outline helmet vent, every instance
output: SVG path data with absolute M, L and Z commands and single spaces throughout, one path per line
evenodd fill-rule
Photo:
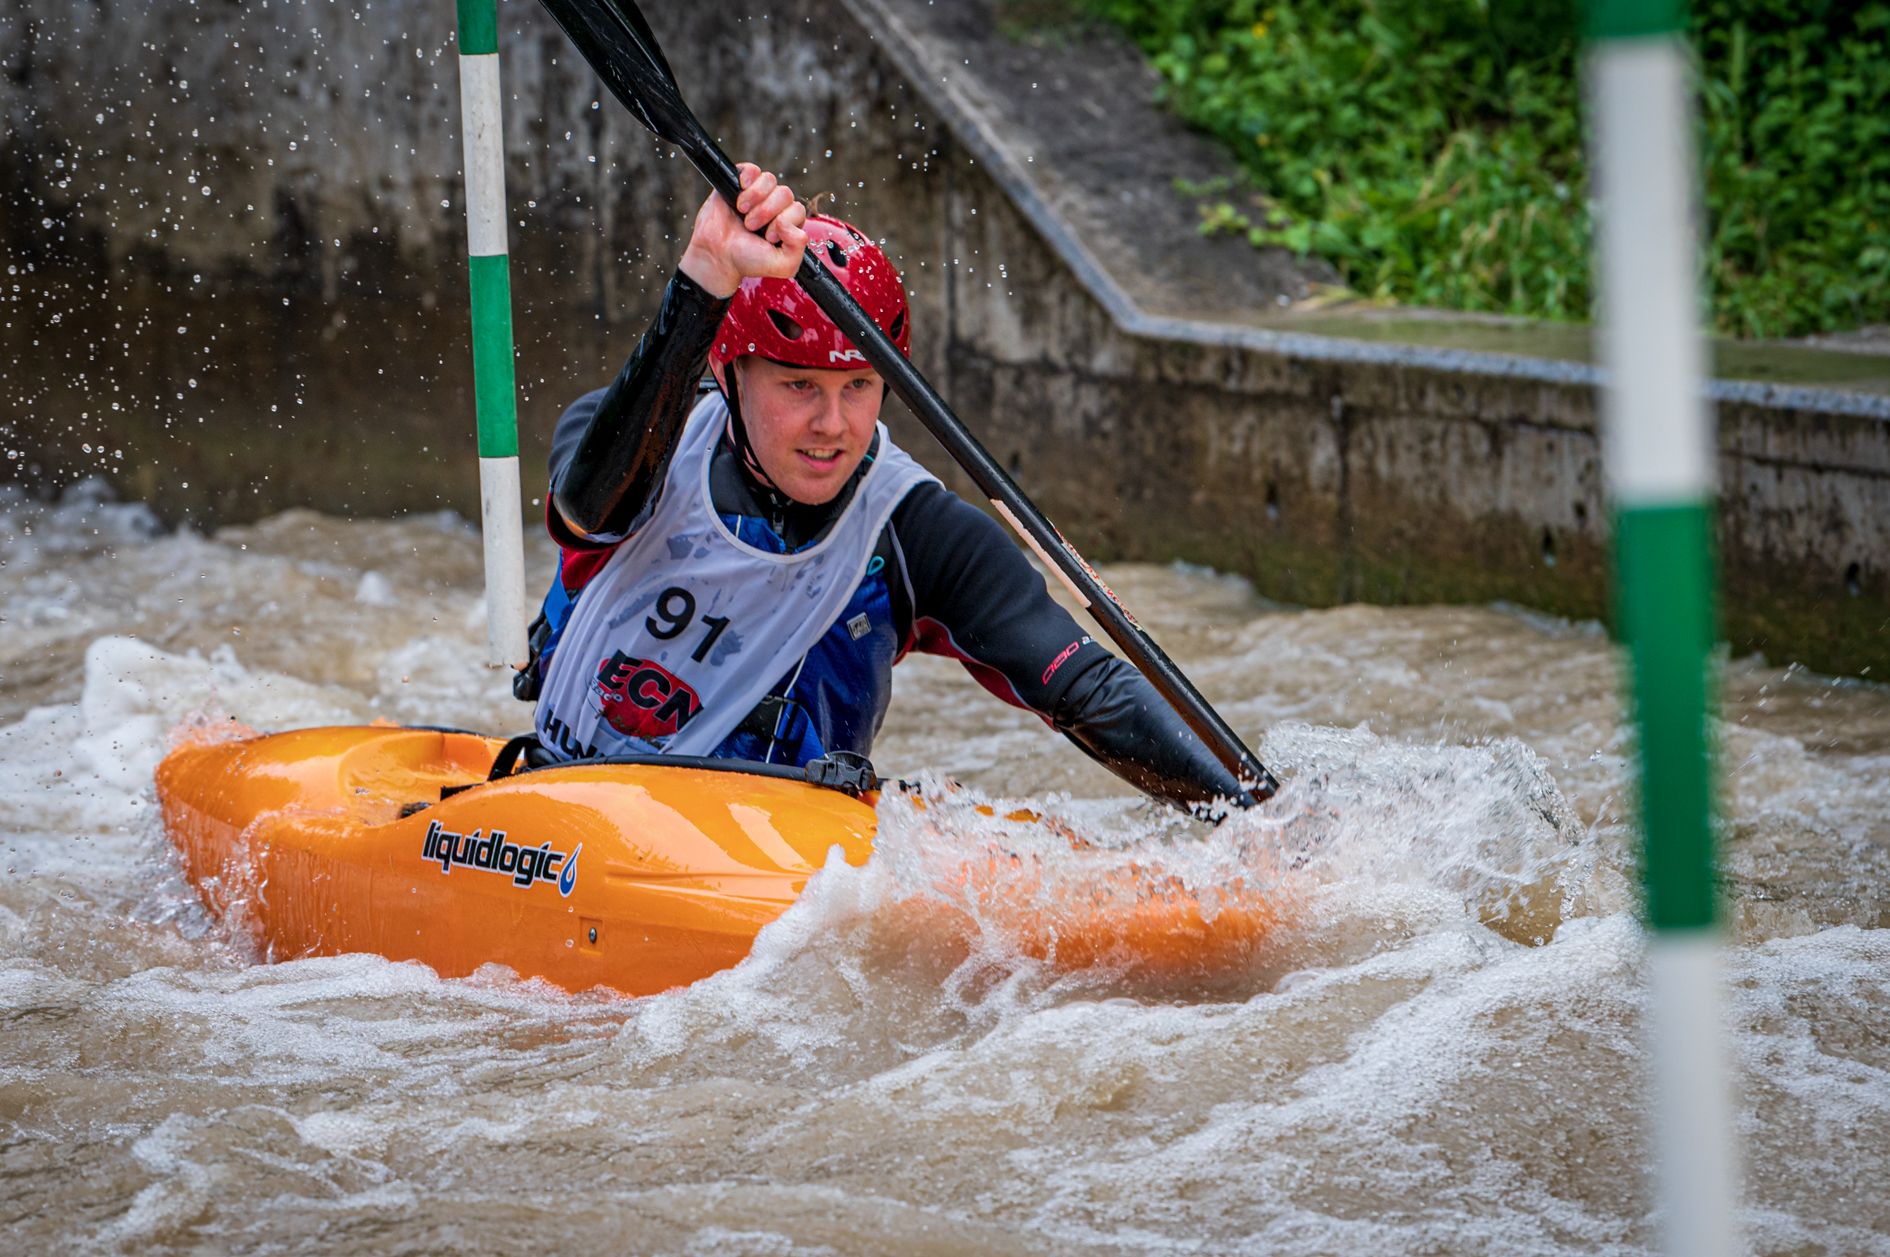
M 771 309 L 766 311 L 767 316 L 781 335 L 791 341 L 800 339 L 804 332 L 802 326 L 780 311 Z
M 826 250 L 834 265 L 843 268 L 847 266 L 847 252 L 842 249 L 837 241 L 830 240 L 826 241 Z
M 905 324 L 906 312 L 902 309 L 892 321 L 888 328 L 888 335 L 895 340 L 901 335 Z

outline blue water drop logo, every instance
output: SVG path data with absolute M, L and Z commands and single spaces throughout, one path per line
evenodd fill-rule
M 580 842 L 565 861 L 559 874 L 558 887 L 561 896 L 568 897 L 574 890 L 577 864 L 583 846 Z

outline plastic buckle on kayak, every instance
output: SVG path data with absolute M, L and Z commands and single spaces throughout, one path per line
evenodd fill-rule
M 853 752 L 833 751 L 806 764 L 803 769 L 805 779 L 812 784 L 841 791 L 855 797 L 876 788 L 878 779 L 872 764 L 866 757 Z

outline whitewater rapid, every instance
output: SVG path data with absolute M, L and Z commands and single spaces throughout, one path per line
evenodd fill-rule
M 737 969 L 660 997 L 571 996 L 492 968 L 463 980 L 365 955 L 266 962 L 243 933 L 206 918 L 158 829 L 150 773 L 180 728 L 398 721 L 518 731 L 529 715 L 483 665 L 477 535 L 452 515 L 350 521 L 297 511 L 210 536 L 162 530 L 145 510 L 83 485 L 52 506 L 0 487 L 0 1122 L 6 1232 L 17 1251 L 628 1251 L 662 1253 L 1643 1253 L 1652 1241 L 1629 733 L 1620 717 L 1615 650 L 1598 630 L 1502 608 L 1275 609 L 1231 578 L 1173 568 L 1114 567 L 1110 582 L 1289 785 L 1267 810 L 1209 831 L 1150 809 L 1033 719 L 1004 708 L 945 660 L 907 660 L 875 759 L 882 771 L 968 787 L 924 812 L 891 800 L 868 867 L 829 866 Z M 1734 659 L 1721 666 L 1728 997 L 1751 1242 L 1759 1253 L 1890 1253 L 1890 689 Z M 1208 885 L 1268 854 L 1291 919 L 1241 971 L 1165 979 L 1102 970 L 1056 973 L 1016 952 L 998 926 L 951 947 L 909 924 L 914 895 L 939 894 L 936 865 L 996 840 L 983 801 L 1027 801 L 1106 848 L 1133 848 L 1155 873 Z M 1050 889 L 1084 876 L 1050 844 L 1038 853 Z

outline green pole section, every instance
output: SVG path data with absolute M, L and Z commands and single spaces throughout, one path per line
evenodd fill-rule
M 504 253 L 469 257 L 478 450 L 481 458 L 510 457 L 518 453 L 514 351 L 508 256 Z
M 1640 730 L 1641 808 L 1644 830 L 1644 880 L 1649 924 L 1656 930 L 1711 928 L 1716 922 L 1713 773 L 1709 733 L 1712 708 L 1710 673 L 1714 626 L 1711 553 L 1712 512 L 1705 504 L 1620 509 L 1615 520 L 1619 627 L 1632 652 L 1632 688 Z
M 462 56 L 497 54 L 497 0 L 457 0 L 457 12 L 459 51 Z
M 1589 40 L 1595 42 L 1646 37 L 1678 37 L 1684 35 L 1687 19 L 1685 0 L 1589 0 L 1585 12 L 1585 28 Z

